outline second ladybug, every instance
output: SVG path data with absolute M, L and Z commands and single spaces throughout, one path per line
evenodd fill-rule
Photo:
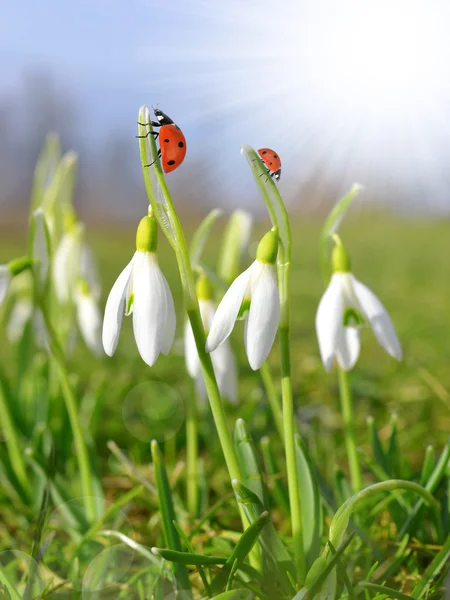
M 278 181 L 281 176 L 281 160 L 276 152 L 269 148 L 262 148 L 257 151 L 260 157 L 267 169 L 270 176 Z
M 184 135 L 181 130 L 168 115 L 158 108 L 154 108 L 154 112 L 157 122 L 151 121 L 152 126 L 160 128 L 158 132 L 154 131 L 148 133 L 147 136 L 151 133 L 155 136 L 155 139 L 159 138 L 160 146 L 158 151 L 158 155 L 161 159 L 162 168 L 165 173 L 169 173 L 179 167 L 184 160 L 186 153 L 186 140 Z M 152 163 L 145 166 L 151 166 Z M 147 137 L 145 136 L 137 136 L 140 137 Z

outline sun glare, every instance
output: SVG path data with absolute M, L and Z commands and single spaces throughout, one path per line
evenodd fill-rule
M 214 171 L 214 159 L 224 147 L 238 146 L 244 142 L 275 148 L 283 159 L 282 191 L 294 201 L 301 185 L 314 178 L 315 185 L 345 190 L 354 180 L 363 183 L 371 196 L 416 209 L 450 210 L 450 184 L 447 163 L 450 158 L 450 89 L 448 71 L 450 60 L 450 4 L 441 0 L 435 2 L 395 0 L 342 0 L 338 3 L 328 0 L 322 2 L 281 0 L 275 5 L 268 0 L 232 1 L 212 6 L 199 0 L 189 5 L 182 17 L 182 54 L 171 44 L 158 48 L 158 56 L 164 56 L 164 70 L 171 75 L 167 82 L 192 113 L 201 109 L 204 122 L 215 122 L 214 129 L 221 134 L 204 142 L 210 162 L 210 171 Z M 219 163 L 226 173 L 238 172 L 225 158 Z M 143 55 L 151 55 L 148 47 L 142 49 Z M 223 189 L 224 179 L 222 172 L 218 174 Z

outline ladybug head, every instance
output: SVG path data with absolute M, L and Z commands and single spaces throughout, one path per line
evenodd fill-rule
M 154 108 L 154 113 L 160 125 L 164 125 L 173 124 L 173 122 L 168 115 L 167 115 L 162 111 L 158 108 Z
M 277 181 L 280 180 L 281 174 L 281 169 L 279 169 L 275 172 L 274 172 L 273 176 Z

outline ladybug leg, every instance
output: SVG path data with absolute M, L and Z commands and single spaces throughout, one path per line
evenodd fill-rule
M 150 122 L 153 128 L 154 127 L 161 127 L 161 124 L 159 122 L 151 121 Z M 143 126 L 147 126 L 150 124 L 148 123 L 144 123 L 138 122 L 139 125 Z
M 150 163 L 146 165 L 143 166 L 145 167 L 149 167 L 153 165 L 161 156 L 161 150 L 159 149 L 157 154 L 157 158 Z
M 158 138 L 159 134 L 159 132 L 152 131 L 148 131 L 147 134 L 138 136 L 134 136 L 137 138 L 141 138 L 139 139 L 146 138 L 150 135 L 154 135 L 155 136 L 155 140 Z
M 267 170 L 267 174 L 266 173 L 262 173 L 258 176 L 261 177 L 265 175 L 266 175 L 266 177 L 265 184 L 268 180 L 268 179 L 267 175 L 268 173 L 270 176 L 270 172 L 271 171 Z

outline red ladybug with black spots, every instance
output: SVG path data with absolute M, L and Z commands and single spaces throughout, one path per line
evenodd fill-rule
M 161 159 L 162 168 L 165 173 L 169 173 L 179 167 L 184 160 L 186 153 L 186 140 L 184 135 L 181 130 L 168 115 L 158 108 L 154 108 L 154 113 L 158 122 L 151 121 L 153 127 L 160 127 L 159 131 L 148 132 L 153 134 L 155 138 L 159 138 L 160 146 L 158 151 L 158 155 Z
M 281 160 L 276 152 L 269 148 L 262 148 L 257 151 L 260 157 L 267 169 L 270 176 L 278 181 L 281 176 Z

